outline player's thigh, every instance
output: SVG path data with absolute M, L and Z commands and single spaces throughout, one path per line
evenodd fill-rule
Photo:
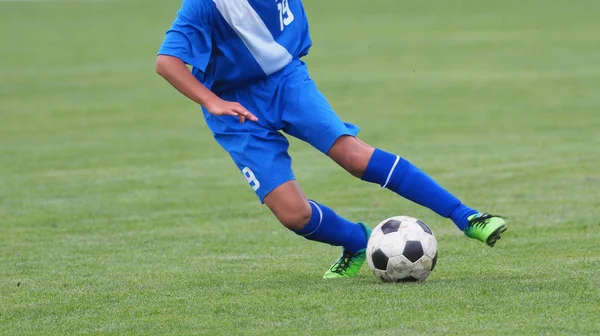
M 254 191 L 262 203 L 265 196 L 284 183 L 294 179 L 294 177 L 291 166 L 291 159 L 287 151 L 289 146 L 287 139 L 281 133 L 264 130 L 251 132 L 215 132 L 213 129 L 214 138 L 229 154 L 242 173 L 248 184 Z
M 309 143 L 323 153 L 327 154 L 338 138 L 344 135 L 356 136 L 360 130 L 358 126 L 348 123 L 343 122 L 335 112 L 325 97 L 318 89 L 316 85 L 309 76 L 305 68 L 301 68 L 288 78 L 285 85 L 284 106 L 282 116 L 284 124 L 283 130 L 287 133 L 293 136 Z
M 310 220 L 312 210 L 309 203 L 295 180 L 291 167 L 291 159 L 287 151 L 289 144 L 286 138 L 281 133 L 270 133 L 266 135 L 258 133 L 225 133 L 215 134 L 215 139 L 226 149 L 261 202 L 265 203 L 283 225 L 292 230 L 299 230 Z

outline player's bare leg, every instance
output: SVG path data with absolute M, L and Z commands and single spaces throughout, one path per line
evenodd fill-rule
M 379 184 L 414 202 L 429 208 L 444 217 L 452 219 L 459 228 L 468 236 L 484 242 L 492 247 L 506 229 L 505 221 L 502 217 L 479 212 L 466 206 L 457 198 L 444 189 L 426 174 L 406 160 L 394 155 L 375 148 L 355 137 L 346 135 L 338 138 L 329 151 L 328 156 L 351 174 L 366 181 Z
M 303 229 L 309 221 L 312 215 L 312 209 L 308 200 L 295 180 L 291 180 L 281 185 L 265 196 L 263 201 L 279 221 L 289 230 L 296 231 Z
M 365 260 L 365 249 L 371 230 L 364 224 L 351 222 L 341 217 L 327 207 L 314 201 L 307 199 L 296 181 L 292 180 L 282 184 L 265 196 L 264 202 L 283 225 L 297 234 L 307 239 L 321 242 L 336 246 L 341 246 L 345 249 L 341 257 L 333 264 L 325 274 L 323 278 L 347 278 L 356 276 Z
M 354 176 L 360 178 L 366 169 L 375 149 L 375 148 L 367 144 L 358 138 L 351 136 L 341 136 L 333 145 L 328 153 L 329 157 L 347 171 Z

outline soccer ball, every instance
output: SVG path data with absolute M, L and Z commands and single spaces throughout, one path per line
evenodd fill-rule
M 430 228 L 424 223 L 418 219 L 406 216 L 396 216 L 384 220 L 375 227 L 368 242 L 366 253 L 369 267 L 379 279 L 386 282 L 424 281 L 434 269 L 437 259 L 437 242 Z

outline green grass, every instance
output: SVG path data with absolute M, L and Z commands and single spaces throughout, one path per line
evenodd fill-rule
M 196 107 L 178 94 L 154 73 L 154 55 L 180 1 L 131 0 L 127 1 L 0 2 L 0 335 L 76 334 L 342 335 L 600 334 L 600 210 L 600 40 L 599 1 L 588 0 L 475 1 L 305 0 L 315 44 L 307 61 L 315 80 L 344 120 L 360 124 L 364 140 L 408 157 L 473 207 L 508 216 L 511 224 L 504 238 L 492 249 L 464 237 L 449 221 L 378 188 L 355 180 L 306 144 L 292 141 L 295 172 L 306 193 L 351 219 L 373 224 L 390 215 L 407 214 L 423 219 L 437 234 L 441 258 L 435 271 L 424 284 L 382 285 L 365 267 L 357 280 L 324 282 L 321 277 L 340 250 L 304 240 L 285 230 L 256 198 L 226 154 L 212 139 Z

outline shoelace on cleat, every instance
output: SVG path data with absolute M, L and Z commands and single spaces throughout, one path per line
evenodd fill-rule
M 332 269 L 331 271 L 335 273 L 342 274 L 342 273 L 345 269 L 349 267 L 350 262 L 354 255 L 353 253 L 344 250 L 342 255 L 336 264 Z
M 483 228 L 489 223 L 488 220 L 494 217 L 499 217 L 489 214 L 485 213 L 480 216 L 473 219 L 469 222 L 469 225 L 475 227 L 479 227 Z

